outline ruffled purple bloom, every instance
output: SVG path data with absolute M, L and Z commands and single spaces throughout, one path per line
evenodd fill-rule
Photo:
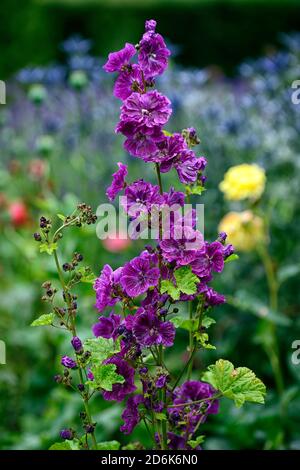
M 181 134 L 176 133 L 172 136 L 168 137 L 156 146 L 159 148 L 157 153 L 153 155 L 152 160 L 161 163 L 160 169 L 162 173 L 169 172 L 174 167 L 178 174 L 180 181 L 185 184 L 196 182 L 199 172 L 204 170 L 207 163 L 205 157 L 196 157 L 195 153 L 187 147 L 187 143 Z
M 169 321 L 164 322 L 159 319 L 156 314 L 150 311 L 145 311 L 145 313 L 139 315 L 134 324 L 133 329 L 133 333 L 139 344 L 145 347 L 150 347 L 154 345 L 162 345 L 168 347 L 172 346 L 174 342 L 175 334 L 175 328 L 173 324 Z
M 136 51 L 135 47 L 131 44 L 130 43 L 126 43 L 124 48 L 118 51 L 109 54 L 108 59 L 106 63 L 103 67 L 106 72 L 112 72 L 121 71 L 125 69 L 129 65 L 131 58 L 135 55 Z
M 235 250 L 232 244 L 229 244 L 223 247 L 223 254 L 224 260 L 225 260 L 234 253 Z
M 124 377 L 125 380 L 123 384 L 117 383 L 113 384 L 112 391 L 103 391 L 103 398 L 106 400 L 115 400 L 121 402 L 128 394 L 132 393 L 136 390 L 136 386 L 134 384 L 134 375 L 135 371 L 127 362 L 118 356 L 113 356 L 115 357 L 110 358 L 103 363 L 108 364 L 116 364 L 116 372 Z
M 77 365 L 76 361 L 71 358 L 70 357 L 65 355 L 66 356 L 63 356 L 61 360 L 61 364 L 65 367 L 71 369 L 73 369 L 77 367 Z
M 99 337 L 100 336 L 107 339 L 112 338 L 115 340 L 119 335 L 118 329 L 121 323 L 121 316 L 113 313 L 110 313 L 109 317 L 103 317 L 105 316 L 99 317 L 98 323 L 94 324 L 92 328 L 93 333 L 95 337 Z
M 124 424 L 120 427 L 120 431 L 126 434 L 131 434 L 134 429 L 141 419 L 139 414 L 138 405 L 144 401 L 143 396 L 140 394 L 134 396 L 130 396 L 127 401 L 126 407 L 122 414 L 122 419 L 124 420 Z
M 126 100 L 133 92 L 140 91 L 144 92 L 144 88 L 143 77 L 141 69 L 137 64 L 132 64 L 128 69 L 120 73 L 115 83 L 114 90 L 114 96 L 122 100 Z
M 128 173 L 127 167 L 128 166 L 120 162 L 118 162 L 118 167 L 119 167 L 118 171 L 113 174 L 113 179 L 111 184 L 107 190 L 106 193 L 107 196 L 110 201 L 113 201 L 117 195 L 125 186 L 125 179 Z
M 111 267 L 106 264 L 103 269 L 100 275 L 95 282 L 93 287 L 96 292 L 96 308 L 101 312 L 108 306 L 112 306 L 116 304 L 120 299 L 117 293 L 120 278 L 122 270 L 122 268 L 119 268 L 114 272 Z
M 124 143 L 124 147 L 131 155 L 145 160 L 149 159 L 149 156 L 157 152 L 157 148 L 156 143 L 161 141 L 164 137 L 160 127 L 158 126 L 152 128 L 148 128 L 145 126 L 138 126 L 132 122 L 127 122 L 121 121 L 116 128 L 116 132 L 120 132 L 127 137 Z
M 171 54 L 164 41 L 162 36 L 155 32 L 156 25 L 154 20 L 148 20 L 145 25 L 146 31 L 139 45 L 139 51 L 138 60 L 143 70 L 144 74 L 146 78 L 152 78 L 158 75 L 162 74 L 167 67 L 168 63 L 168 58 Z
M 173 238 L 162 240 L 160 243 L 160 249 L 161 247 L 163 258 L 170 262 L 175 261 L 179 266 L 187 265 L 191 263 L 195 260 L 200 249 L 203 244 L 203 235 L 198 231 L 196 231 L 191 228 L 187 226 L 183 227 L 179 226 L 175 226 L 171 234 Z
M 193 271 L 197 276 L 203 278 L 209 276 L 213 270 L 214 271 L 220 273 L 224 269 L 224 264 L 223 245 L 217 241 L 210 244 L 206 243 L 202 250 L 199 251 L 195 259 L 191 262 L 191 267 Z
M 163 194 L 164 201 L 164 205 L 165 204 L 169 206 L 178 205 L 182 207 L 184 206 L 185 198 L 185 196 L 183 192 L 174 191 L 176 190 L 173 188 L 171 188 L 169 192 Z
M 213 289 L 212 288 L 208 288 L 205 293 L 205 299 L 207 306 L 211 306 L 212 307 L 225 303 L 226 301 L 225 297 L 221 294 L 217 292 Z
M 123 288 L 127 295 L 131 297 L 136 297 L 146 292 L 149 288 L 157 285 L 158 284 L 160 272 L 156 264 L 153 262 L 154 258 L 148 252 L 144 251 L 141 255 L 133 259 L 129 262 L 123 267 L 122 275 L 120 281 Z
M 130 213 L 130 209 L 133 208 L 135 213 L 136 214 L 140 212 L 148 212 L 154 205 L 158 205 L 162 204 L 163 200 L 158 186 L 145 181 L 143 179 L 136 181 L 126 187 L 125 193 L 126 199 L 124 204 L 122 203 L 123 207 L 125 211 Z
M 196 157 L 192 151 L 186 151 L 181 154 L 181 160 L 174 165 L 177 171 L 180 181 L 185 184 L 190 184 L 196 182 L 199 172 L 204 170 L 207 163 L 205 157 Z
M 170 105 L 171 104 L 169 99 L 155 90 L 142 94 L 134 91 L 125 101 L 121 109 L 120 121 L 126 123 L 131 122 L 138 126 L 144 126 L 149 129 L 155 128 L 157 126 L 163 126 L 168 120 L 172 111 Z

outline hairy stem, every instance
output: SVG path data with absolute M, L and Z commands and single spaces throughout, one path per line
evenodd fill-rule
M 72 308 L 70 295 L 64 279 L 63 272 L 61 268 L 56 250 L 54 250 L 54 257 L 60 282 L 65 296 L 65 300 L 67 304 L 69 312 Z M 83 403 L 87 419 L 89 425 L 93 425 L 93 421 L 91 415 L 88 402 L 89 398 L 85 398 L 82 394 Z M 77 335 L 76 330 L 75 319 L 71 316 L 70 322 L 69 329 L 73 337 Z M 97 443 L 94 432 L 90 433 L 92 441 L 92 448 L 97 451 Z M 84 380 L 82 368 L 79 363 L 78 372 L 80 383 L 84 383 Z

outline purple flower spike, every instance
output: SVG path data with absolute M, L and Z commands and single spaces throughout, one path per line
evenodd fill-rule
M 73 359 L 68 356 L 63 356 L 61 360 L 61 363 L 64 367 L 68 368 L 73 369 L 77 367 L 77 363 Z
M 133 56 L 135 55 L 136 51 L 135 47 L 131 44 L 130 43 L 126 43 L 124 48 L 116 52 L 110 53 L 108 57 L 108 61 L 106 63 L 103 67 L 105 71 L 110 73 L 112 72 L 121 71 L 127 68 L 128 66 L 130 61 Z

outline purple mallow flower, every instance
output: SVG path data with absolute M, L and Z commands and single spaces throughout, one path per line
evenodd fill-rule
M 164 239 L 160 243 L 160 249 L 161 247 L 163 258 L 170 262 L 174 261 L 179 265 L 187 265 L 195 260 L 203 244 L 203 236 L 200 232 L 195 230 L 188 226 L 175 226 L 171 231 L 172 238 Z
M 125 179 L 128 173 L 127 167 L 128 166 L 120 162 L 118 162 L 118 167 L 119 167 L 118 171 L 113 174 L 113 179 L 111 184 L 107 190 L 106 193 L 107 196 L 110 201 L 113 201 L 117 195 L 125 186 Z
M 172 346 L 174 342 L 175 334 L 175 328 L 173 324 L 169 321 L 164 322 L 159 319 L 156 314 L 151 311 L 145 311 L 144 313 L 140 314 L 134 323 L 133 328 L 133 333 L 136 339 L 139 344 L 145 347 L 150 347 L 154 345 L 162 345 L 168 347 Z
M 220 294 L 213 289 L 211 288 L 207 288 L 207 289 L 205 292 L 205 297 L 206 305 L 211 307 L 219 305 L 225 303 L 226 299 L 225 298 L 222 294 Z
M 142 403 L 144 399 L 143 400 L 143 395 L 139 394 L 134 396 L 130 396 L 127 401 L 126 407 L 122 414 L 122 419 L 124 420 L 124 424 L 120 427 L 120 431 L 126 434 L 130 434 L 139 422 L 141 420 L 138 408 L 138 405 Z
M 78 353 L 82 351 L 82 343 L 79 337 L 75 336 L 74 336 L 71 341 L 71 343 L 73 347 L 75 352 Z
M 103 317 L 105 316 L 99 317 L 98 323 L 94 324 L 92 328 L 95 337 L 99 337 L 100 336 L 108 339 L 113 337 L 114 341 L 119 335 L 119 331 L 118 331 L 121 321 L 121 316 L 113 313 L 110 313 L 109 317 Z
M 96 308 L 101 312 L 108 306 L 112 306 L 116 304 L 120 299 L 118 292 L 120 276 L 121 276 L 122 268 L 119 268 L 114 272 L 111 267 L 106 264 L 103 269 L 100 275 L 95 282 L 93 287 L 96 292 Z
M 136 51 L 135 47 L 131 44 L 130 43 L 126 43 L 124 48 L 116 52 L 110 53 L 108 57 L 108 61 L 106 63 L 103 67 L 106 72 L 112 72 L 121 71 L 125 69 L 129 65 L 131 58 L 135 55 Z
M 116 128 L 116 132 L 122 133 L 126 138 L 124 143 L 124 147 L 131 155 L 147 160 L 153 154 L 157 153 L 157 148 L 156 143 L 161 141 L 164 137 L 160 127 L 159 126 L 148 128 L 145 126 L 138 126 L 133 122 L 121 121 Z
M 141 255 L 133 259 L 124 266 L 122 271 L 122 275 L 120 279 L 121 284 L 124 290 L 128 296 L 132 297 L 136 297 L 146 292 L 149 288 L 157 285 L 158 284 L 160 272 L 157 266 L 154 262 L 155 258 L 146 251 L 143 251 Z
M 195 258 L 191 263 L 192 270 L 197 276 L 202 278 L 210 275 L 212 271 L 221 273 L 224 267 L 224 257 L 223 253 L 224 249 L 222 244 L 217 241 L 210 244 L 206 243 L 202 250 L 200 250 Z
M 71 358 L 70 357 L 65 355 L 65 356 L 62 357 L 61 362 L 62 365 L 67 368 L 73 369 L 77 367 L 77 365 L 76 361 Z
M 126 123 L 133 123 L 137 126 L 144 126 L 149 129 L 164 125 L 168 120 L 171 114 L 170 100 L 155 90 L 142 94 L 134 92 L 125 100 L 121 110 L 120 121 Z
M 153 20 L 147 20 L 145 26 L 146 31 L 139 45 L 139 51 L 138 60 L 143 70 L 144 74 L 146 78 L 152 78 L 158 75 L 162 74 L 167 67 L 168 63 L 168 59 L 170 52 L 165 43 L 162 36 L 155 32 L 156 22 Z
M 120 402 L 129 394 L 135 391 L 136 387 L 134 384 L 134 375 L 135 371 L 127 362 L 118 356 L 115 356 L 105 361 L 105 364 L 116 364 L 116 372 L 124 377 L 124 383 L 120 384 L 121 383 L 115 383 L 112 387 L 112 391 L 103 391 L 103 398 L 106 400 L 115 400 Z
M 140 91 L 144 92 L 144 87 L 142 71 L 140 67 L 136 64 L 132 64 L 128 69 L 120 73 L 115 83 L 114 88 L 114 94 L 118 99 L 124 100 L 130 96 L 133 92 Z
M 130 213 L 131 208 L 134 210 L 135 214 L 140 211 L 143 212 L 148 211 L 155 205 L 159 205 L 164 201 L 159 191 L 159 187 L 141 179 L 141 180 L 136 181 L 126 187 L 125 194 L 126 199 L 124 201 L 123 206 L 125 211 Z

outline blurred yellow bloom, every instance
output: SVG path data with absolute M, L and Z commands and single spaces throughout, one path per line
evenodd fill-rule
M 264 169 L 255 164 L 240 164 L 242 165 L 233 166 L 225 173 L 223 181 L 219 185 L 220 190 L 225 194 L 226 199 L 231 200 L 240 200 L 248 198 L 253 199 L 258 199 L 262 194 L 264 190 L 266 178 Z
M 240 212 L 230 212 L 224 216 L 219 225 L 219 232 L 226 232 L 228 237 L 227 241 L 233 245 L 237 251 L 252 251 L 258 244 L 263 242 L 266 238 L 263 219 L 260 216 L 256 216 L 251 210 Z

